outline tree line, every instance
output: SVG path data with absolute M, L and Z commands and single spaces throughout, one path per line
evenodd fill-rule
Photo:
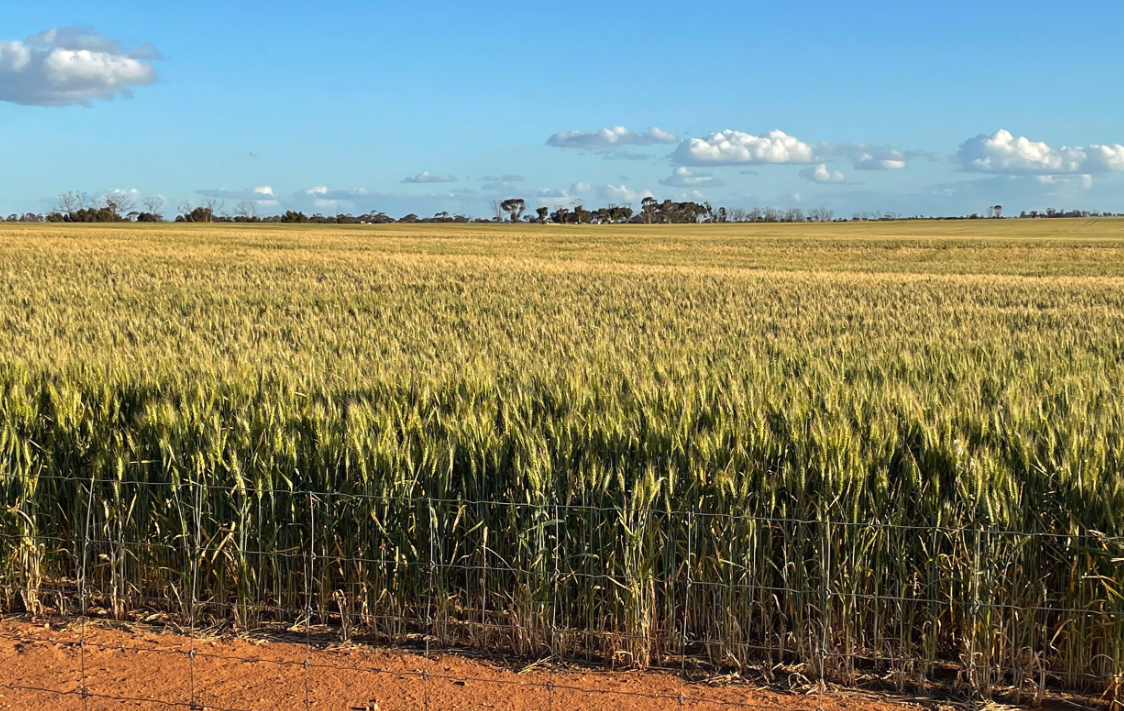
M 228 211 L 223 201 L 208 198 L 197 204 L 187 201 L 180 203 L 173 218 L 175 222 L 208 223 L 226 222 L 332 224 L 462 223 L 617 224 L 774 223 L 853 221 L 880 221 L 910 219 L 998 219 L 1002 217 L 1002 205 L 988 206 L 984 215 L 976 213 L 965 216 L 941 217 L 903 216 L 899 213 L 875 211 L 854 212 L 850 218 L 835 218 L 833 211 L 823 207 L 810 209 L 765 207 L 745 208 L 714 207 L 708 202 L 660 200 L 650 196 L 642 199 L 638 211 L 629 204 L 613 204 L 593 209 L 587 208 L 582 200 L 574 200 L 568 205 L 540 206 L 528 212 L 525 199 L 513 198 L 491 202 L 491 219 L 441 211 L 429 218 L 411 213 L 395 219 L 378 210 L 354 216 L 346 213 L 327 216 L 319 213 L 310 215 L 294 210 L 272 215 L 259 215 L 257 202 L 243 201 Z M 59 196 L 55 209 L 45 214 L 29 213 L 8 215 L 7 222 L 163 222 L 165 199 L 160 196 L 137 198 L 128 194 L 113 194 L 95 198 L 78 191 L 68 191 Z M 1021 212 L 1020 218 L 1082 218 L 1119 215 L 1109 212 L 1048 209 L 1044 211 Z

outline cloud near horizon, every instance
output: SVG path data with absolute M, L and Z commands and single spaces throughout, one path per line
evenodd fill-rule
M 70 27 L 49 29 L 20 41 L 0 41 L 0 101 L 26 105 L 59 107 L 75 105 L 90 106 L 94 100 L 111 100 L 118 96 L 130 99 L 135 88 L 154 84 L 159 77 L 150 62 L 161 58 L 160 52 L 147 43 L 130 52 L 117 41 L 91 28 L 76 25 Z
M 682 141 L 670 157 L 676 165 L 687 166 L 760 165 L 767 164 L 809 164 L 815 162 L 815 149 L 809 144 L 776 129 L 762 136 L 728 129 L 710 134 L 705 138 L 692 138 Z
M 962 143 L 953 159 L 960 172 L 973 172 L 1006 175 L 1043 175 L 1090 174 L 1124 171 L 1124 144 L 1091 144 L 1088 149 L 1079 146 L 1054 149 L 1044 142 L 1036 142 L 1021 136 L 1017 137 L 1005 129 L 1000 129 L 990 136 L 981 134 Z
M 803 169 L 799 172 L 799 176 L 806 180 L 820 184 L 842 183 L 846 178 L 841 171 L 832 171 L 827 168 L 826 164 L 820 163 L 820 164 Z

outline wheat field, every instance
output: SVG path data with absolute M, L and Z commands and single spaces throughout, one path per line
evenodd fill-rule
M 770 225 L 627 226 L 451 225 L 326 226 L 182 225 L 0 225 L 0 607 L 10 611 L 85 611 L 125 618 L 153 611 L 249 628 L 279 621 L 317 620 L 348 636 L 439 642 L 540 654 L 720 668 L 789 665 L 845 681 L 875 676 L 912 689 L 949 675 L 980 694 L 1001 687 L 1032 694 L 1052 686 L 1117 694 L 1124 659 L 1124 219 Z

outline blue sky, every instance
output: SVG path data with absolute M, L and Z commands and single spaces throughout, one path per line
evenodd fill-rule
M 1114 0 L 909 3 L 905 2 L 663 3 L 270 2 L 56 2 L 0 4 L 0 212 L 45 210 L 66 190 L 164 195 L 168 215 L 183 201 L 254 202 L 262 213 L 286 209 L 430 214 L 442 210 L 487 214 L 491 199 L 523 196 L 530 203 L 637 203 L 644 196 L 710 200 L 714 205 L 828 207 L 841 217 L 861 209 L 928 214 L 970 213 L 1000 202 L 1010 211 L 1067 207 L 1124 211 L 1124 3 Z

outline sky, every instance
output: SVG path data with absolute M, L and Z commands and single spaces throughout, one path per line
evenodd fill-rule
M 1124 212 L 1124 6 L 1119 0 L 941 2 L 808 1 L 772 2 L 383 2 L 351 0 L 159 3 L 56 1 L 0 3 L 0 213 L 50 210 L 62 191 L 163 197 L 168 218 L 180 204 L 216 200 L 228 211 L 245 202 L 262 215 L 295 208 L 309 213 L 464 213 L 489 217 L 491 200 L 520 196 L 533 206 L 633 204 L 649 195 L 733 207 L 826 207 L 842 218 L 860 210 L 927 215 L 969 214 L 1000 203 L 1007 214 L 1051 207 Z

